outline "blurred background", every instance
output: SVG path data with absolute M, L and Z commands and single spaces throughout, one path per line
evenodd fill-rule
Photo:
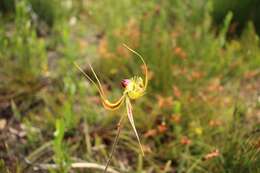
M 94 67 L 109 98 L 113 101 L 122 95 L 123 90 L 120 85 L 122 79 L 143 74 L 143 68 L 139 59 L 121 45 L 124 43 L 141 54 L 149 66 L 149 85 L 147 93 L 141 98 L 133 103 L 133 115 L 145 152 L 145 157 L 141 156 L 136 138 L 130 125 L 126 120 L 120 139 L 110 166 L 119 172 L 148 173 L 217 173 L 221 172 L 234 173 L 260 173 L 260 49 L 259 44 L 260 24 L 260 0 L 161 0 L 119 0 L 0 0 L 0 172 L 7 173 L 55 172 L 60 173 L 73 172 L 103 172 L 95 169 L 70 169 L 71 163 L 82 161 L 105 165 L 116 133 L 116 125 L 122 114 L 126 114 L 125 107 L 113 112 L 103 109 L 97 90 L 74 66 L 73 62 L 79 64 L 87 74 L 94 78 L 87 64 L 88 60 Z M 58 169 L 45 169 L 42 164 L 56 164 Z

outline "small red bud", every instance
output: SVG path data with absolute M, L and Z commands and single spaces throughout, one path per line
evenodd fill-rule
M 127 86 L 130 82 L 130 80 L 129 79 L 125 79 L 121 81 L 121 86 L 124 88 L 128 87 Z

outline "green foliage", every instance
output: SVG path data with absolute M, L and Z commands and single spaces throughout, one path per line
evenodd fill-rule
M 59 18 L 64 18 L 64 17 L 69 11 L 62 9 L 63 6 L 60 4 L 62 4 L 60 1 L 56 0 L 47 0 L 43 1 L 39 0 L 29 0 L 30 3 L 32 7 L 32 9 L 36 14 L 39 20 L 44 22 L 50 26 L 52 26 L 59 20 L 63 20 Z
M 21 120 L 21 115 L 18 109 L 17 108 L 16 103 L 15 105 L 14 101 L 11 101 L 11 106 L 13 113 L 14 116 L 17 120 Z
M 5 165 L 4 159 L 3 161 L 1 158 L 0 163 L 0 171 L 3 172 L 9 172 L 6 166 Z
M 60 119 L 56 120 L 56 129 L 54 135 L 53 146 L 53 150 L 55 154 L 54 155 L 54 161 L 59 165 L 60 171 L 65 173 L 68 172 L 69 164 L 69 159 L 66 150 L 66 145 L 64 144 L 64 140 L 63 140 L 65 132 L 65 124 L 64 120 Z
M 231 12 L 229 12 L 226 17 L 224 21 L 224 25 L 221 30 L 219 35 L 220 41 L 220 45 L 223 46 L 224 46 L 226 41 L 228 28 L 229 28 L 233 15 L 233 13 Z
M 11 12 L 15 11 L 14 10 L 15 5 L 14 4 L 15 0 L 3 0 L 0 5 L 0 14 Z
M 43 70 L 47 65 L 46 53 L 45 48 L 45 43 L 43 39 L 38 39 L 35 31 L 30 20 L 30 14 L 27 9 L 27 5 L 28 5 L 26 1 L 19 1 L 16 5 L 16 11 L 15 26 L 14 30 L 10 31 L 9 36 L 8 33 L 3 33 L 2 37 L 1 50 L 1 59 L 6 62 L 4 67 L 8 68 L 12 68 L 21 71 L 22 74 L 38 75 L 43 72 Z M 6 25 L 2 25 L 2 30 L 7 30 L 8 26 Z M 9 67 L 9 63 L 13 63 L 13 67 Z M 15 63 L 13 60 L 11 59 L 15 59 Z
M 235 23 L 236 27 L 236 32 L 242 33 L 241 32 L 244 28 L 246 25 L 248 20 L 252 20 L 259 34 L 260 30 L 259 19 L 259 13 L 258 13 L 260 6 L 260 4 L 258 0 L 241 0 L 233 1 L 217 0 L 213 0 L 214 7 L 213 16 L 216 22 L 220 24 L 229 11 L 232 11 L 234 15 L 233 22 Z

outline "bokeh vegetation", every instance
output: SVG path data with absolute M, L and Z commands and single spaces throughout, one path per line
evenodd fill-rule
M 65 0 L 3 0 L 0 4 L 0 150 L 0 172 L 33 172 L 37 169 L 43 172 L 99 172 L 92 169 L 70 169 L 71 163 L 83 161 L 105 165 L 116 133 L 116 124 L 122 114 L 126 113 L 124 109 L 113 112 L 105 110 L 100 102 L 97 91 L 74 66 L 72 62 L 77 62 L 91 76 L 87 63 L 89 61 L 94 65 L 110 99 L 116 99 L 121 95 L 120 80 L 142 73 L 141 62 L 121 44 L 125 43 L 144 56 L 149 68 L 149 87 L 146 95 L 134 103 L 134 117 L 146 154 L 144 158 L 140 155 L 138 145 L 129 123 L 124 126 L 111 166 L 120 172 L 161 173 L 185 172 L 190 173 L 217 173 L 221 172 L 234 173 L 255 173 L 260 172 L 260 98 L 259 94 L 260 82 L 260 55 L 259 38 L 255 30 L 259 24 L 257 16 L 257 1 L 249 2 L 241 0 L 236 5 L 222 1 L 193 0 L 189 1 L 178 0 L 152 1 L 122 0 L 118 1 L 110 0 L 103 1 Z M 59 168 L 43 170 L 43 165 L 55 163 Z M 240 16 L 236 13 L 241 11 L 247 15 Z M 245 3 L 244 10 L 240 8 Z M 242 23 L 237 27 L 237 22 Z

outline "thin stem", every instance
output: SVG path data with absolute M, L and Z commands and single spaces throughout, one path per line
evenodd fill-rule
M 111 152 L 105 168 L 104 171 L 104 173 L 106 173 L 111 160 L 115 150 L 116 146 L 118 143 L 119 136 L 121 131 L 121 125 L 124 118 L 124 116 L 123 114 L 119 121 L 117 125 L 117 134 L 113 144 Z

